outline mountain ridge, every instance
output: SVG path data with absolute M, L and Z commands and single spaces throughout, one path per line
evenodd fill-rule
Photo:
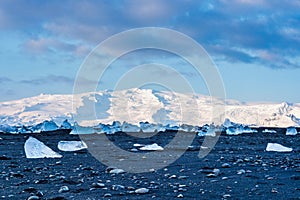
M 37 124 L 47 120 L 52 120 L 60 124 L 66 119 L 73 123 L 76 121 L 81 121 L 83 125 L 88 126 L 100 123 L 106 123 L 110 124 L 114 121 L 126 121 L 133 124 L 137 124 L 142 121 L 147 121 L 151 123 L 170 124 L 180 124 L 201 125 L 208 124 L 212 122 L 214 106 L 224 104 L 224 109 L 225 113 L 222 116 L 223 119 L 227 118 L 235 122 L 248 125 L 271 127 L 279 127 L 300 126 L 300 104 L 283 102 L 281 103 L 254 103 L 240 102 L 236 100 L 222 100 L 199 94 L 187 94 L 165 91 L 156 91 L 149 89 L 133 89 L 115 91 L 101 91 L 93 93 L 52 95 L 48 94 L 42 94 L 37 96 L 6 102 L 0 102 L 0 124 L 17 125 L 28 125 Z

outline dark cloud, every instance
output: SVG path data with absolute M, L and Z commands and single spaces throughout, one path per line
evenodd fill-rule
M 158 26 L 170 28 L 181 31 L 189 35 L 205 47 L 210 54 L 221 57 L 230 62 L 254 63 L 276 68 L 294 68 L 299 65 L 294 61 L 300 50 L 300 1 L 277 0 L 273 1 L 263 0 L 222 0 L 206 1 L 178 0 L 170 1 L 155 0 L 149 1 L 144 0 L 138 1 L 118 1 L 114 0 L 108 1 L 66 1 L 62 2 L 57 0 L 49 1 L 26 1 L 2 0 L 0 4 L 0 30 L 19 30 L 26 34 L 28 38 L 22 47 L 33 53 L 40 54 L 55 53 L 61 51 L 70 53 L 76 56 L 85 56 L 91 48 L 113 34 L 132 28 L 147 26 Z

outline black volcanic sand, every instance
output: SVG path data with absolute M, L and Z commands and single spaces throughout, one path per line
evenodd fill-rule
M 193 147 L 187 151 L 176 161 L 170 165 L 153 172 L 143 173 L 132 173 L 112 174 L 107 172 L 107 167 L 97 160 L 86 150 L 75 152 L 63 152 L 58 150 L 57 143 L 62 140 L 81 140 L 77 135 L 69 135 L 67 131 L 60 131 L 37 134 L 0 134 L 0 161 L 1 165 L 0 174 L 0 198 L 9 199 L 103 199 L 172 199 L 181 197 L 187 199 L 300 199 L 300 136 L 285 136 L 285 129 L 277 129 L 278 133 L 274 134 L 263 134 L 259 128 L 259 133 L 230 136 L 222 134 L 210 154 L 203 158 L 198 158 L 199 148 L 205 138 L 194 135 Z M 132 150 L 135 143 L 151 144 L 155 142 L 163 147 L 172 140 L 176 132 L 161 133 L 149 138 L 137 138 L 121 133 L 108 136 L 115 144 L 126 150 Z M 33 136 L 43 142 L 57 152 L 63 155 L 63 158 L 26 159 L 24 151 L 24 143 L 29 136 Z M 288 147 L 292 147 L 293 151 L 289 153 L 269 152 L 264 151 L 268 142 L 278 143 Z M 136 194 L 135 190 L 139 188 L 148 188 L 149 192 L 145 194 Z M 69 191 L 59 192 L 62 186 L 67 186 Z M 91 137 L 105 137 L 105 136 L 95 135 Z

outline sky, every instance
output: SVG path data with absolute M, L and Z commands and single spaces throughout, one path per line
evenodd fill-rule
M 113 35 L 133 28 L 150 27 L 159 27 L 172 29 L 187 35 L 202 45 L 214 62 L 222 77 L 227 98 L 250 102 L 300 102 L 300 95 L 299 91 L 300 79 L 300 1 L 296 0 L 214 0 L 210 1 L 172 0 L 141 0 L 137 1 L 129 0 L 121 1 L 114 0 L 92 1 L 26 0 L 0 0 L 0 7 L 0 102 L 7 101 L 38 95 L 42 93 L 51 94 L 72 94 L 75 77 L 87 55 L 101 42 Z M 174 55 L 169 55 L 164 52 L 154 52 L 144 51 L 142 56 L 129 56 L 111 68 L 111 75 L 117 74 L 122 67 L 131 66 L 139 62 L 157 62 L 172 65 L 186 76 L 193 77 L 193 72 L 180 61 L 174 62 Z M 201 81 L 193 81 L 198 93 L 207 94 L 207 90 Z M 102 85 L 102 89 L 107 86 Z

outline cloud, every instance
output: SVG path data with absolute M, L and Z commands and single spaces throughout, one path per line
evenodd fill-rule
M 82 56 L 87 54 L 91 48 L 113 34 L 132 28 L 147 26 L 157 26 L 171 28 L 190 35 L 206 48 L 210 54 L 220 57 L 229 62 L 253 63 L 268 66 L 274 68 L 297 68 L 297 63 L 293 61 L 300 52 L 300 5 L 299 1 L 279 0 L 270 1 L 264 0 L 224 0 L 206 1 L 176 0 L 128 1 L 64 1 L 63 6 L 61 2 L 57 0 L 44 2 L 34 1 L 10 1 L 2 0 L 0 4 L 0 30 L 17 30 L 25 34 L 27 38 L 22 47 L 34 54 L 47 54 L 55 52 L 69 53 L 75 56 Z
M 22 46 L 23 51 L 28 53 L 35 54 L 39 55 L 40 54 L 61 52 L 75 55 L 76 56 L 85 56 L 89 53 L 91 48 L 89 46 L 82 44 L 74 44 L 52 38 L 40 38 L 38 39 L 30 39 L 25 42 Z
M 21 80 L 20 83 L 24 84 L 37 85 L 54 84 L 62 83 L 64 84 L 68 84 L 70 85 L 74 83 L 74 79 L 65 76 L 57 75 L 47 75 L 49 76 L 40 77 L 35 79 L 27 80 Z
M 0 77 L 0 84 L 4 84 L 8 82 L 12 82 L 12 79 L 11 79 L 7 77 Z

